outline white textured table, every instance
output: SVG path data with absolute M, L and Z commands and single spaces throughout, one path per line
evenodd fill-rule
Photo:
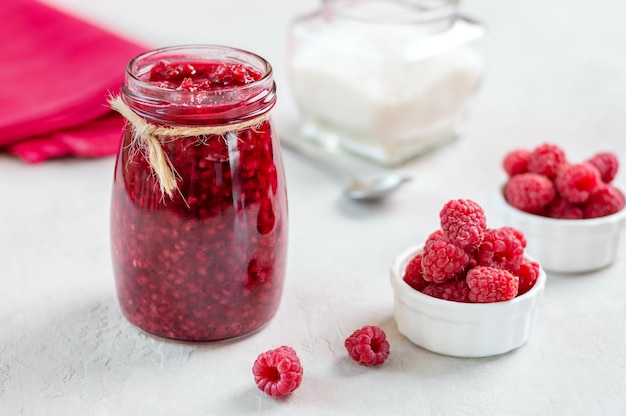
M 572 159 L 580 159 L 597 150 L 614 150 L 626 164 L 626 31 L 623 26 L 626 4 L 615 0 L 498 2 L 475 0 L 465 2 L 464 10 L 489 24 L 489 71 L 465 138 L 404 168 L 416 178 L 384 204 L 369 207 L 341 199 L 337 182 L 286 151 L 285 156 L 290 206 L 290 240 L 287 282 L 278 315 L 264 330 L 236 342 L 195 345 L 162 341 L 140 332 L 122 317 L 117 304 L 109 254 L 108 213 L 114 159 L 55 161 L 32 167 L 0 154 L 0 415 L 211 415 L 242 414 L 304 415 L 356 414 L 371 415 L 625 415 L 626 407 L 626 252 L 612 267 L 593 274 L 570 277 L 550 275 L 536 325 L 528 343 L 512 353 L 485 359 L 458 359 L 435 355 L 415 346 L 397 332 L 392 315 L 392 294 L 387 271 L 395 254 L 426 237 L 437 225 L 437 212 L 450 198 L 472 198 L 484 206 L 489 217 L 494 215 L 494 189 L 504 178 L 498 162 L 507 150 L 550 141 L 562 144 Z M 316 1 L 251 0 L 211 1 L 111 1 L 48 0 L 112 29 L 154 46 L 188 43 L 215 43 L 241 47 L 261 54 L 274 65 L 280 96 L 274 119 L 284 131 L 297 121 L 297 112 L 289 93 L 285 65 L 287 25 L 294 16 L 317 7 Z M 250 368 L 258 353 L 285 343 L 297 349 L 306 372 L 301 387 L 284 401 L 267 398 L 254 384 Z M 378 324 L 388 333 L 393 353 L 382 368 L 372 369 L 356 365 L 347 356 L 342 342 L 351 331 L 365 324 Z M 624 188 L 626 172 L 622 170 L 619 185 Z

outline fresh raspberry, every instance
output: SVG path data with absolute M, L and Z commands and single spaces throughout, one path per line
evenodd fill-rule
M 356 330 L 345 340 L 344 344 L 351 358 L 361 364 L 367 366 L 377 366 L 383 364 L 389 355 L 390 351 L 390 347 L 389 343 L 386 339 L 386 335 L 384 331 L 377 326 L 365 326 L 360 329 Z
M 504 231 L 512 233 L 520 242 L 522 246 L 522 248 L 526 248 L 527 244 L 527 241 L 523 232 L 513 227 L 505 226 L 500 228 L 501 231 Z
M 595 218 L 610 215 L 618 212 L 624 208 L 625 204 L 625 198 L 623 193 L 617 188 L 612 185 L 607 184 L 589 197 L 583 207 L 583 218 Z
M 428 244 L 429 242 L 434 241 L 442 237 L 444 237 L 444 234 L 442 230 L 441 229 L 437 229 L 429 235 L 424 244 L 424 246 Z
M 525 259 L 524 259 L 519 268 L 516 274 L 517 274 L 519 281 L 518 296 L 523 294 L 529 291 L 534 285 L 539 277 L 540 267 L 539 263 Z
M 445 237 L 439 237 L 439 238 L 428 241 L 423 250 L 422 257 L 423 276 L 426 281 L 436 283 L 442 283 L 455 277 L 458 273 L 462 272 L 470 261 L 470 256 L 466 251 L 452 243 Z
M 430 283 L 424 280 L 422 269 L 422 255 L 423 254 L 419 253 L 412 258 L 406 266 L 404 275 L 403 280 L 410 286 L 416 290 L 421 291 Z
M 546 143 L 536 147 L 531 153 L 528 163 L 528 171 L 542 175 L 543 175 L 552 180 L 555 178 L 558 168 L 561 164 L 566 162 L 566 157 L 563 149 L 556 145 Z
M 457 280 L 461 280 L 465 278 L 465 277 L 466 272 L 472 268 L 476 267 L 479 265 L 478 260 L 476 254 L 477 254 L 477 250 L 473 251 L 475 252 L 469 253 L 470 258 L 469 262 L 466 265 L 464 271 L 465 273 L 461 273 L 457 275 Z
M 518 292 L 519 282 L 518 277 L 506 270 L 490 267 L 479 266 L 470 270 L 467 274 L 466 280 L 470 289 L 469 298 L 471 302 L 478 303 L 485 303 L 505 301 L 512 299 L 516 296 Z
M 524 250 L 523 245 L 514 232 L 506 228 L 498 229 L 487 229 L 484 236 L 483 242 L 477 250 L 477 258 L 480 266 L 488 266 L 513 271 L 518 269 L 523 260 Z
M 568 200 L 561 197 L 556 197 L 549 205 L 546 212 L 548 216 L 552 218 L 565 219 L 579 219 L 583 218 L 583 210 L 580 205 L 569 202 Z
M 556 192 L 552 181 L 545 176 L 535 173 L 523 173 L 510 178 L 505 187 L 504 192 L 506 200 L 514 207 L 526 212 L 537 214 L 542 213 L 544 209 L 552 200 L 555 196 Z
M 598 169 L 593 165 L 585 163 L 579 164 L 569 164 L 558 172 L 554 182 L 556 189 L 560 196 L 575 204 L 585 202 L 589 197 L 593 193 L 600 187 L 602 183 Z
M 465 280 L 452 280 L 439 284 L 431 283 L 423 289 L 423 293 L 430 296 L 441 299 L 451 301 L 467 303 L 469 302 L 469 294 L 470 290 Z
M 461 199 L 451 200 L 445 204 L 440 213 L 441 228 L 445 236 L 454 244 L 468 251 L 471 251 L 478 247 L 482 241 L 484 232 L 486 228 L 486 217 L 482 208 L 475 202 L 471 200 Z
M 531 153 L 530 151 L 523 149 L 516 149 L 506 154 L 503 160 L 503 167 L 507 174 L 511 177 L 519 174 L 528 172 L 528 163 L 530 159 Z
M 600 173 L 602 181 L 605 183 L 609 183 L 612 182 L 617 173 L 619 166 L 619 162 L 617 157 L 614 153 L 610 152 L 602 152 L 595 155 L 590 159 L 587 162 L 591 164 L 597 168 Z
M 300 386 L 303 374 L 303 369 L 299 358 L 293 348 L 286 346 L 281 347 L 261 353 L 255 361 L 252 370 L 256 383 L 260 390 L 273 397 L 282 397 L 292 392 Z

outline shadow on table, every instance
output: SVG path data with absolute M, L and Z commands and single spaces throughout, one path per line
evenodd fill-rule
M 0 414 L 65 414 L 71 409 L 71 414 L 125 414 L 148 415 L 171 414 L 172 409 L 181 409 L 203 400 L 198 391 L 205 393 L 210 386 L 197 384 L 193 378 L 207 374 L 208 384 L 220 375 L 212 375 L 214 360 L 200 366 L 192 360 L 193 352 L 202 353 L 224 348 L 228 343 L 191 344 L 168 341 L 149 335 L 129 323 L 122 315 L 115 296 L 101 299 L 81 299 L 68 306 L 43 310 L 34 307 L 13 315 L 0 325 Z

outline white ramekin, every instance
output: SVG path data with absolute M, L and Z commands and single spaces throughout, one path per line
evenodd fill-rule
M 542 268 L 536 284 L 527 292 L 509 301 L 490 303 L 465 303 L 443 300 L 426 295 L 410 287 L 403 279 L 405 268 L 409 261 L 424 248 L 422 244 L 410 248 L 396 257 L 391 268 L 391 281 L 394 293 L 394 315 L 399 331 L 415 344 L 432 352 L 455 357 L 484 357 L 506 353 L 523 345 L 527 340 L 534 325 L 537 308 L 545 288 L 546 275 Z

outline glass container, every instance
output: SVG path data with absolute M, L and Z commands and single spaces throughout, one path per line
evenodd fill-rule
M 167 338 L 186 341 L 217 341 L 241 336 L 262 327 L 275 315 L 281 299 L 286 264 L 288 223 L 287 200 L 281 152 L 270 117 L 276 98 L 271 65 L 262 58 L 249 52 L 221 46 L 200 45 L 174 47 L 150 51 L 129 61 L 121 95 L 113 107 L 127 119 L 115 168 L 111 210 L 111 243 L 115 280 L 121 309 L 128 320 L 149 333 Z
M 325 0 L 319 10 L 309 15 L 298 18 L 291 27 L 289 53 L 290 84 L 304 120 L 300 137 L 332 151 L 344 150 L 388 166 L 396 166 L 456 138 L 461 134 L 469 105 L 484 75 L 484 61 L 480 46 L 486 32 L 482 24 L 458 14 L 458 0 Z

